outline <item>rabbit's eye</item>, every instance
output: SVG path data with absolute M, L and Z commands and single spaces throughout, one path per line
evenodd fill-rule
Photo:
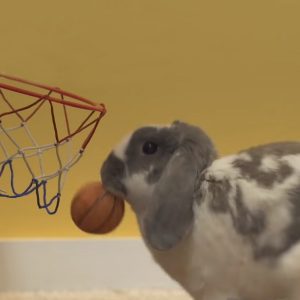
M 143 146 L 143 153 L 147 155 L 151 155 L 157 152 L 158 146 L 157 144 L 153 142 L 147 141 Z

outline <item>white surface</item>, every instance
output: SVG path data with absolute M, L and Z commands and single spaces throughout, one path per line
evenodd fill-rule
M 38 292 L 34 293 L 30 292 L 20 293 L 0 293 L 0 300 L 171 300 L 190 300 L 191 298 L 186 294 L 182 291 L 175 291 L 167 290 L 163 291 L 153 290 L 132 290 L 128 291 L 103 291 L 81 292 Z
M 109 289 L 172 289 L 178 287 L 154 262 L 141 240 L 137 239 L 107 239 L 105 240 L 44 240 L 4 241 L 0 242 L 0 292 L 11 291 L 56 291 L 71 290 L 75 291 Z

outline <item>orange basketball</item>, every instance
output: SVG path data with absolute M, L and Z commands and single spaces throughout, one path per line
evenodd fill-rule
M 115 229 L 120 223 L 124 215 L 124 203 L 123 199 L 117 198 L 106 191 L 100 182 L 90 182 L 79 189 L 73 198 L 71 209 L 71 215 L 74 222 L 80 229 L 88 233 L 103 234 L 108 233 Z

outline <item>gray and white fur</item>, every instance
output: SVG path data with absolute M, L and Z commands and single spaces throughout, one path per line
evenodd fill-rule
M 177 121 L 168 126 L 150 126 L 140 128 L 126 138 L 110 153 L 101 170 L 102 181 L 108 190 L 117 195 L 126 198 L 136 214 L 142 236 L 154 259 L 171 277 L 181 284 L 194 299 L 203 300 L 300 300 L 300 142 L 282 142 L 252 148 L 234 155 L 218 158 L 212 140 L 199 128 Z

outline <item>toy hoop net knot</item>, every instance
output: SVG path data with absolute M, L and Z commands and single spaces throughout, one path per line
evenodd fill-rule
M 57 88 L 35 83 L 15 77 L 0 74 L 0 197 L 11 198 L 16 198 L 35 193 L 38 207 L 44 209 L 50 214 L 54 214 L 58 210 L 62 189 L 68 172 L 80 159 L 93 136 L 102 118 L 106 112 L 104 104 L 98 104 L 92 101 Z M 47 193 L 48 182 L 54 182 L 57 191 L 49 197 Z M 22 176 L 22 189 L 17 185 Z M 24 185 L 24 173 L 28 174 Z M 53 170 L 53 160 L 56 162 Z M 46 129 L 52 131 L 45 133 Z M 49 171 L 49 164 L 52 169 Z M 22 173 L 17 175 L 18 171 Z

